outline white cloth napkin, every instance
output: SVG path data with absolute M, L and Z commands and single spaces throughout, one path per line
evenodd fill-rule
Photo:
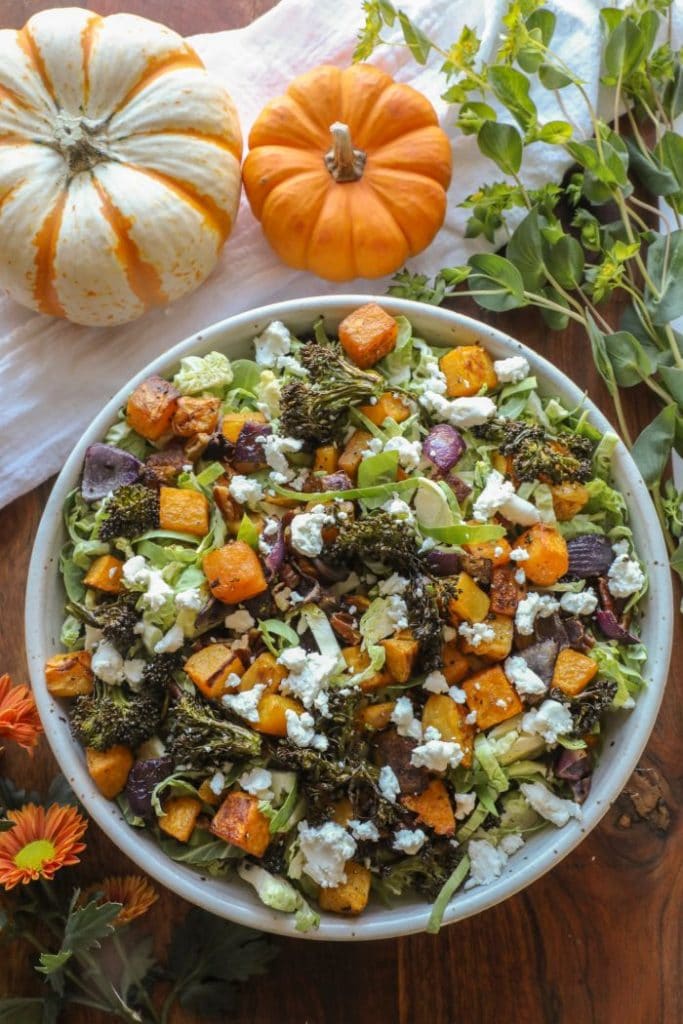
M 384 293 L 387 280 L 355 281 L 339 287 L 282 265 L 270 249 L 244 197 L 235 228 L 211 277 L 194 294 L 118 328 L 90 328 L 32 313 L 4 296 L 0 299 L 0 376 L 2 395 L 0 439 L 0 505 L 6 504 L 57 471 L 74 442 L 103 403 L 147 362 L 197 330 L 231 314 L 278 299 L 336 292 Z M 281 0 L 275 8 L 244 29 L 194 36 L 190 41 L 211 72 L 226 86 L 237 106 L 246 140 L 251 124 L 266 101 L 282 93 L 293 77 L 323 62 L 345 66 L 350 62 L 362 16 L 360 0 Z M 444 86 L 436 60 L 419 69 L 405 48 L 381 48 L 371 59 L 401 81 L 407 81 L 428 96 L 453 140 L 454 171 L 446 223 L 428 250 L 414 259 L 413 268 L 432 274 L 445 265 L 459 263 L 482 245 L 463 237 L 467 212 L 457 205 L 483 182 L 496 179 L 495 168 L 480 156 L 474 137 L 462 137 L 454 127 L 454 111 L 439 98 Z M 467 23 L 482 38 L 481 58 L 488 61 L 497 45 L 506 4 L 501 0 L 403 0 L 402 7 L 435 41 L 447 46 Z M 553 47 L 585 82 L 588 94 L 597 101 L 600 40 L 599 3 L 588 0 L 552 0 L 559 20 Z M 523 170 L 523 179 L 530 185 L 559 180 L 567 165 L 560 150 L 538 144 Z M 551 93 L 541 89 L 534 96 L 542 121 L 563 117 Z M 587 127 L 585 108 L 570 88 L 563 93 L 569 115 L 583 132 Z

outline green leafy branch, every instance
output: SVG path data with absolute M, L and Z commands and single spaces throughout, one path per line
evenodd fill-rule
M 478 148 L 505 177 L 484 184 L 461 204 L 470 211 L 466 234 L 505 248 L 505 253 L 474 254 L 465 265 L 441 269 L 433 281 L 405 270 L 396 276 L 390 293 L 434 304 L 468 294 L 483 308 L 495 312 L 531 306 L 537 308 L 550 328 L 561 331 L 571 320 L 584 327 L 597 368 L 612 398 L 620 430 L 649 486 L 665 532 L 675 570 L 681 574 L 683 551 L 679 494 L 663 483 L 673 450 L 683 455 L 683 339 L 671 325 L 683 312 L 683 138 L 675 130 L 675 120 L 683 111 L 683 70 L 680 53 L 671 44 L 671 0 L 638 0 L 624 8 L 603 8 L 602 83 L 610 98 L 611 124 L 599 116 L 582 81 L 551 47 L 557 16 L 533 0 L 511 0 L 506 11 L 502 41 L 491 63 L 479 60 L 480 40 L 467 26 L 449 48 L 440 47 L 388 0 L 368 0 L 355 59 L 367 59 L 378 45 L 405 45 L 419 65 L 438 57 L 445 84 L 443 98 L 454 106 L 461 133 L 476 136 Z M 563 183 L 528 189 L 519 176 L 527 149 L 540 145 L 559 147 L 577 168 Z M 662 409 L 636 439 L 631 437 L 624 410 L 624 391 L 640 384 L 651 390 Z M 590 137 L 582 138 L 566 112 L 563 91 L 571 86 L 579 92 L 591 125 Z M 553 93 L 563 118 L 542 123 L 531 93 L 532 84 Z M 619 322 L 613 322 L 605 303 L 615 295 L 627 302 Z M 637 186 L 665 203 L 662 209 L 637 195 Z M 502 121 L 493 104 L 506 111 Z

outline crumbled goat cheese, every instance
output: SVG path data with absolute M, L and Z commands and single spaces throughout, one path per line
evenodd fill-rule
M 87 651 L 91 651 L 101 642 L 103 635 L 103 630 L 90 626 L 86 624 L 84 634 L 84 649 Z
M 524 356 L 517 355 L 503 359 L 494 361 L 494 371 L 498 379 L 498 383 L 516 383 L 522 380 L 529 375 L 530 369 L 529 363 Z
M 336 670 L 337 660 L 335 656 L 306 651 L 299 646 L 283 651 L 277 661 L 288 670 L 288 677 L 281 682 L 280 691 L 286 695 L 290 694 L 300 700 L 308 710 L 315 705 L 316 699 L 327 687 L 330 679 Z
M 256 623 L 251 614 L 245 609 L 239 609 L 226 616 L 224 622 L 225 627 L 238 633 L 242 634 L 254 627 Z
M 414 711 L 412 703 L 409 698 L 404 696 L 397 699 L 391 714 L 391 720 L 397 727 L 397 731 L 400 736 L 404 736 L 418 740 L 422 738 L 422 727 L 420 721 L 414 717 Z
M 389 765 L 385 765 L 380 770 L 378 782 L 378 788 L 383 797 L 392 803 L 395 803 L 397 798 L 400 793 L 400 785 L 397 777 L 394 771 Z
M 454 815 L 457 820 L 463 820 L 471 814 L 476 805 L 476 795 L 473 793 L 463 793 L 465 794 L 454 793 L 455 805 L 455 810 Z
M 431 388 L 424 391 L 419 400 L 421 405 L 438 421 L 446 422 L 455 427 L 467 428 L 485 423 L 496 414 L 496 405 L 490 398 L 477 396 L 448 399 Z
M 393 497 L 387 500 L 381 507 L 383 511 L 385 511 L 395 518 L 399 518 L 411 525 L 414 521 L 414 515 L 413 511 L 407 503 L 396 495 L 393 495 Z
M 384 445 L 383 439 L 378 437 L 373 437 L 368 442 L 361 454 L 363 458 L 369 457 L 382 452 Z
M 123 677 L 133 691 L 139 693 L 143 679 L 143 675 L 146 664 L 145 660 L 140 658 L 125 660 L 123 664 Z
M 388 440 L 384 446 L 384 452 L 396 451 L 398 454 L 399 465 L 408 472 L 414 471 L 418 467 L 422 453 L 422 447 L 419 441 L 410 442 L 407 438 L 399 435 Z
M 443 673 L 439 670 L 434 670 L 425 677 L 422 687 L 429 692 L 439 694 L 448 692 L 448 683 Z
M 300 451 L 303 445 L 302 440 L 272 435 L 262 435 L 261 442 L 264 452 L 264 456 L 268 465 L 271 469 L 270 479 L 277 483 L 286 483 L 296 475 L 289 465 L 286 455 Z
M 91 670 L 97 678 L 110 685 L 115 685 L 121 682 L 123 678 L 123 670 L 124 658 L 108 640 L 102 640 L 93 654 L 91 661 Z
M 477 723 L 477 711 L 472 709 L 465 718 L 465 723 L 469 725 L 473 725 Z
M 397 632 L 407 628 L 409 626 L 407 605 L 401 596 L 394 594 L 387 597 L 386 613 L 389 621 L 392 625 L 392 632 Z
M 439 739 L 426 738 L 424 743 L 415 747 L 411 754 L 410 763 L 416 767 L 425 767 L 432 771 L 440 772 L 445 770 L 449 767 L 455 768 L 462 760 L 464 753 L 458 743 Z M 425 736 L 430 732 L 426 729 Z
M 320 751 L 326 750 L 328 746 L 328 738 L 321 734 L 316 734 L 313 716 L 305 711 L 299 714 L 292 709 L 286 709 L 285 713 L 287 737 L 292 743 L 301 748 L 311 747 Z
M 184 635 L 182 627 L 176 622 L 154 646 L 154 652 L 157 654 L 172 653 L 180 649 L 184 642 Z
M 515 615 L 515 626 L 520 635 L 531 635 L 534 630 L 534 624 L 537 617 L 543 618 L 548 617 L 556 612 L 560 606 L 558 601 L 549 595 L 542 595 L 532 591 L 518 603 Z
M 285 325 L 279 321 L 273 321 L 262 334 L 254 338 L 255 361 L 258 365 L 271 368 L 277 366 L 279 358 L 289 354 L 291 347 L 291 334 Z
M 258 706 L 262 695 L 266 688 L 265 684 L 258 684 L 251 689 L 243 691 L 236 694 L 225 694 L 222 698 L 223 705 L 235 714 L 249 722 L 257 722 L 259 717 L 258 712 Z
M 470 861 L 469 877 L 465 887 L 466 889 L 489 884 L 500 876 L 507 863 L 508 857 L 504 850 L 494 847 L 488 840 L 470 840 L 467 851 Z
M 530 556 L 528 549 L 521 547 L 514 547 L 510 552 L 509 556 L 511 561 L 518 562 L 522 562 L 528 560 Z
M 209 782 L 209 787 L 214 795 L 219 796 L 221 795 L 225 786 L 225 774 L 221 771 L 216 771 Z
M 524 570 L 519 567 L 514 573 L 514 580 L 519 586 L 523 586 L 526 581 L 526 574 Z
M 230 479 L 229 492 L 232 498 L 238 503 L 242 505 L 255 506 L 263 497 L 263 489 L 259 481 L 252 477 L 241 475 L 235 475 Z
M 518 496 L 511 481 L 505 479 L 498 470 L 492 469 L 488 476 L 483 489 L 475 501 L 473 507 L 473 518 L 480 522 L 485 522 L 499 511 L 512 522 L 522 525 L 530 525 L 540 520 L 540 514 L 534 505 Z
M 512 833 L 502 837 L 499 843 L 499 848 L 509 857 L 518 851 L 524 844 L 524 839 L 519 833 Z
M 419 828 L 414 830 L 404 829 L 400 829 L 395 832 L 392 844 L 392 848 L 397 851 L 402 852 L 408 855 L 413 855 L 419 852 L 426 840 L 426 835 L 422 829 Z
M 565 705 L 552 699 L 547 699 L 538 707 L 532 709 L 525 714 L 522 720 L 522 731 L 531 735 L 538 734 L 551 746 L 557 743 L 558 736 L 565 735 L 572 731 L 573 721 L 569 708 Z
M 639 591 L 644 585 L 645 577 L 638 562 L 629 556 L 628 542 L 624 540 L 612 546 L 616 556 L 608 571 L 608 589 L 613 596 L 619 598 L 626 598 Z
M 161 609 L 167 600 L 173 593 L 172 589 L 163 578 L 161 570 L 154 569 L 147 564 L 143 556 L 137 555 L 127 560 L 123 566 L 122 574 L 124 582 L 131 589 L 142 588 L 141 604 L 152 611 L 157 611 Z
M 270 788 L 272 783 L 272 776 L 270 771 L 261 767 L 257 767 L 244 773 L 239 777 L 238 782 L 241 789 L 265 801 L 272 799 L 273 793 Z
M 467 703 L 467 696 L 465 691 L 454 685 L 449 687 L 448 692 L 449 695 L 454 702 L 461 705 Z
M 373 821 L 362 821 L 355 819 L 348 820 L 347 826 L 353 837 L 360 842 L 378 842 L 380 838 L 379 832 Z
M 298 824 L 298 840 L 303 859 L 303 871 L 323 888 L 331 888 L 346 882 L 346 875 L 344 869 L 345 863 L 352 858 L 356 850 L 356 843 L 352 836 L 340 825 L 330 821 L 318 827 L 312 827 L 304 820 Z
M 558 827 L 564 827 L 571 817 L 580 819 L 582 815 L 581 808 L 576 802 L 566 799 L 560 798 L 539 781 L 532 783 L 522 783 L 520 788 L 531 807 L 544 818 Z
M 449 625 L 444 625 L 442 629 L 442 637 L 445 643 L 451 642 L 457 638 L 457 630 L 453 627 Z
M 378 591 L 381 596 L 403 595 L 410 582 L 406 579 L 395 572 L 385 580 L 380 580 L 378 584 Z
M 495 635 L 494 629 L 483 622 L 479 622 L 471 624 L 466 622 L 461 622 L 458 628 L 459 634 L 473 647 L 478 647 L 484 642 L 494 639 Z
M 315 557 L 322 552 L 324 544 L 322 533 L 324 527 L 334 522 L 334 518 L 325 511 L 324 506 L 320 505 L 314 507 L 312 511 L 297 514 L 292 520 L 290 526 L 292 547 L 301 554 L 310 557 Z
M 205 599 L 198 588 L 190 588 L 181 591 L 175 595 L 174 603 L 176 608 L 180 610 L 199 612 L 205 604 Z
M 515 688 L 520 696 L 544 694 L 548 687 L 543 681 L 528 665 L 523 657 L 515 655 L 506 659 L 504 667 L 505 675 Z
M 595 591 L 591 588 L 587 588 L 582 591 L 575 593 L 569 592 L 565 592 L 560 599 L 560 608 L 570 614 L 580 616 L 591 615 L 595 610 L 598 603 L 598 599 Z
M 162 636 L 162 631 L 156 626 L 148 622 L 143 619 L 134 625 L 134 634 L 141 636 L 144 646 L 150 653 L 154 653 L 154 646 Z

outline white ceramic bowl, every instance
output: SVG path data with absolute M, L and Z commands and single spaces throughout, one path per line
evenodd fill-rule
M 43 672 L 44 660 L 58 649 L 63 610 L 63 593 L 58 571 L 58 554 L 64 539 L 62 508 L 67 493 L 77 485 L 86 447 L 103 436 L 133 387 L 151 373 L 169 374 L 182 356 L 218 349 L 235 358 L 250 355 L 250 340 L 275 318 L 284 321 L 294 333 L 308 329 L 321 314 L 331 332 L 350 311 L 367 301 L 369 296 L 335 296 L 288 301 L 245 312 L 200 331 L 151 363 L 110 400 L 85 432 L 66 463 L 52 491 L 37 534 L 29 572 L 26 609 L 26 642 L 32 685 L 48 741 L 67 779 L 91 816 L 122 851 L 158 881 L 187 900 L 223 917 L 267 931 L 296 937 L 291 917 L 266 909 L 244 882 L 206 877 L 164 856 L 151 835 L 128 826 L 115 804 L 101 796 L 87 774 L 82 749 L 72 740 L 64 707 L 46 691 Z M 572 821 L 560 831 L 550 828 L 532 836 L 521 851 L 512 858 L 502 876 L 490 885 L 459 893 L 446 911 L 444 923 L 456 921 L 484 910 L 526 887 L 557 864 L 594 828 L 621 791 L 641 755 L 654 725 L 666 682 L 671 648 L 673 601 L 666 548 L 646 486 L 625 447 L 619 443 L 614 460 L 614 477 L 628 504 L 637 548 L 650 573 L 650 589 L 643 603 L 642 637 L 650 653 L 644 675 L 648 683 L 632 712 L 610 715 L 604 750 L 581 821 Z M 560 370 L 505 334 L 462 315 L 417 303 L 380 297 L 376 299 L 391 313 L 408 316 L 417 334 L 441 346 L 481 341 L 495 357 L 524 353 L 539 380 L 541 391 L 573 407 L 585 398 Z M 390 910 L 374 902 L 357 921 L 323 913 L 319 930 L 305 936 L 320 940 L 351 940 L 387 938 L 425 930 L 430 909 L 421 899 L 403 900 Z M 592 423 L 602 432 L 612 428 L 591 401 L 584 400 Z

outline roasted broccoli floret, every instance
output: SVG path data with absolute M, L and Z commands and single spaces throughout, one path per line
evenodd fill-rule
M 106 501 L 99 527 L 98 535 L 100 539 L 105 541 L 120 537 L 134 538 L 159 525 L 159 496 L 157 491 L 142 484 L 135 484 L 120 486 Z
M 237 757 L 253 757 L 261 752 L 261 738 L 258 733 L 221 716 L 206 703 L 193 695 L 182 693 L 169 709 L 165 724 L 164 737 L 167 748 L 176 765 L 182 765 L 194 770 L 209 768 Z
M 567 432 L 560 432 L 556 435 L 550 434 L 540 424 L 509 420 L 494 419 L 472 429 L 475 436 L 494 443 L 502 455 L 510 457 L 515 475 L 519 481 L 543 480 L 555 484 L 570 481 L 583 482 L 591 478 L 594 443 L 588 438 Z
M 93 613 L 98 626 L 102 631 L 103 637 L 124 654 L 128 651 L 135 641 L 136 637 L 135 630 L 138 620 L 138 616 L 135 610 L 135 605 L 138 595 L 124 594 L 112 602 L 97 607 Z
M 405 858 L 381 868 L 380 875 L 383 887 L 392 895 L 399 896 L 413 889 L 430 901 L 434 900 L 462 857 L 463 851 L 442 840 L 425 844 L 418 855 Z
M 380 394 L 385 387 L 383 377 L 375 371 L 362 370 L 344 358 L 339 348 L 331 343 L 310 341 L 301 348 L 300 362 L 308 372 L 305 378 L 298 377 L 287 382 L 282 389 L 280 399 L 282 433 L 315 444 L 327 444 L 338 436 L 348 422 L 349 409 L 354 404 L 366 402 Z
M 558 688 L 551 689 L 549 694 L 550 698 L 567 704 L 573 719 L 573 729 L 571 735 L 579 737 L 583 736 L 590 732 L 599 720 L 603 712 L 611 705 L 617 690 L 617 684 L 613 680 L 597 679 L 586 686 L 584 690 L 575 697 L 570 697 Z
M 363 571 L 369 563 L 381 563 L 406 575 L 410 573 L 422 573 L 422 559 L 419 552 L 417 535 L 411 525 L 382 510 L 376 510 L 357 520 L 346 520 L 340 524 L 335 540 L 325 548 L 321 557 L 335 564 L 354 565 Z
M 102 751 L 119 744 L 134 748 L 156 733 L 161 722 L 165 695 L 161 689 L 152 687 L 133 693 L 119 686 L 99 685 L 94 692 L 77 698 L 71 714 L 71 726 L 74 736 L 82 745 Z
M 173 673 L 179 666 L 181 662 L 181 653 L 156 654 L 145 666 L 142 677 L 141 690 L 167 688 L 173 681 Z

